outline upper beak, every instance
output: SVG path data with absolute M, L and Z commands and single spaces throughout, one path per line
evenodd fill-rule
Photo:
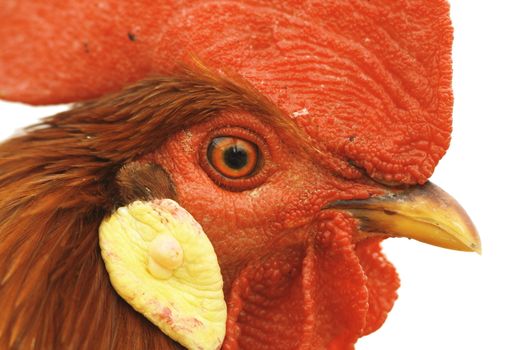
M 338 201 L 331 204 L 329 208 L 339 208 L 347 210 L 359 220 L 361 233 L 367 236 L 382 234 L 390 236 L 411 238 L 426 243 L 450 249 L 481 253 L 481 242 L 477 230 L 468 215 L 455 199 L 437 186 L 429 182 L 422 186 L 417 186 L 396 192 L 391 192 L 386 195 L 363 200 Z

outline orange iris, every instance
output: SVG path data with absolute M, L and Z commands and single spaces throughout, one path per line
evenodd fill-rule
M 244 140 L 244 139 L 228 136 L 214 138 L 208 147 L 207 153 L 207 157 L 211 165 L 221 174 L 226 177 L 235 179 L 245 177 L 251 175 L 256 170 L 259 156 L 259 151 L 257 146 L 251 142 Z

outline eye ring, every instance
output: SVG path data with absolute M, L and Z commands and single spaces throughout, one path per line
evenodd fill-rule
M 242 191 L 254 188 L 263 183 L 268 176 L 270 171 L 270 151 L 264 139 L 250 130 L 240 127 L 226 127 L 211 132 L 204 140 L 200 153 L 200 160 L 201 166 L 215 183 L 224 188 L 230 191 Z

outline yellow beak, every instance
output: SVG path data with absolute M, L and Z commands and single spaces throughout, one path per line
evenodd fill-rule
M 481 253 L 481 242 L 477 230 L 468 215 L 455 199 L 437 186 L 429 182 L 425 185 L 412 187 L 405 190 L 390 193 L 384 196 L 363 200 L 341 201 L 333 203 L 330 207 L 348 210 L 353 216 L 359 220 L 361 235 L 365 237 L 376 235 L 383 235 L 409 238 L 440 247 L 457 250 Z

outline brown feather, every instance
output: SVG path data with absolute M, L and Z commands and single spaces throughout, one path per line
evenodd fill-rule
M 119 204 L 114 198 L 121 198 L 125 201 L 137 195 L 135 187 L 150 184 L 138 179 L 139 173 L 129 172 L 130 168 L 116 176 L 122 166 L 155 149 L 180 129 L 208 118 L 224 110 L 245 110 L 264 117 L 272 117 L 272 123 L 286 128 L 295 135 L 299 133 L 288 119 L 276 117 L 280 112 L 245 82 L 199 67 L 192 70 L 183 68 L 175 77 L 149 79 L 97 100 L 81 104 L 68 111 L 46 119 L 40 124 L 26 130 L 25 134 L 0 144 L 0 349 L 170 349 L 178 346 L 117 296 L 110 284 L 98 248 L 98 228 L 101 220 Z M 173 191 L 167 184 L 163 191 Z
M 174 186 L 168 173 L 162 167 L 157 164 L 152 163 L 132 162 L 123 166 L 118 172 L 116 178 L 116 182 L 119 192 L 119 201 L 118 206 L 124 206 L 137 200 L 142 200 L 146 201 L 156 199 L 170 198 L 176 200 L 176 195 Z

